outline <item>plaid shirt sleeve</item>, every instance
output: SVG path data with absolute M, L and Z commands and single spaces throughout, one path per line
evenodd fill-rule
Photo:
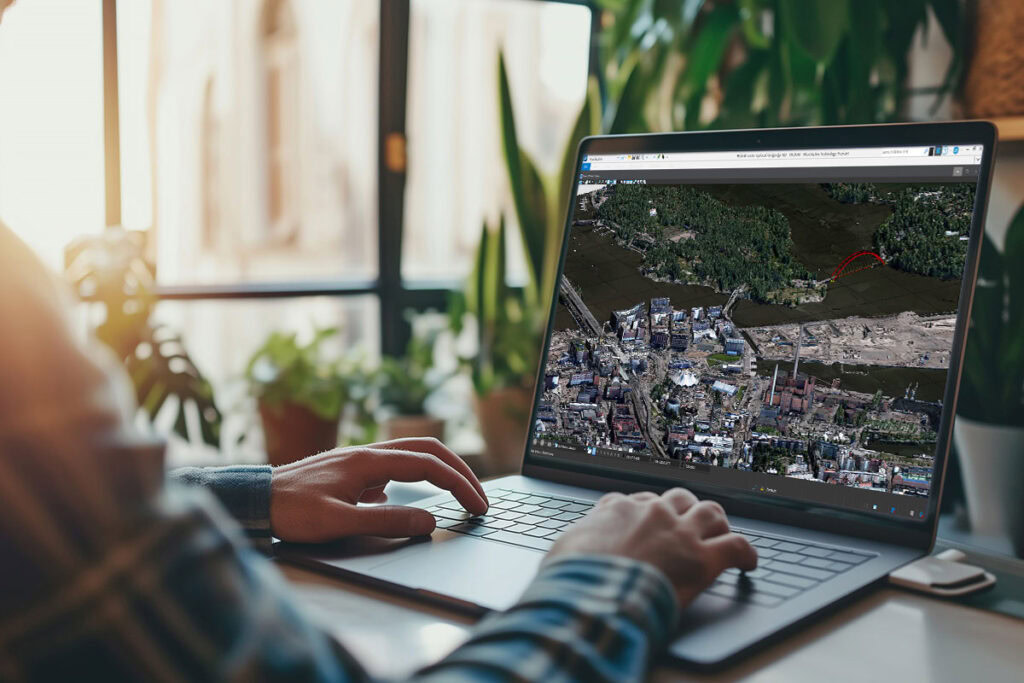
M 13 323 L 0 340 L 3 380 L 0 384 L 0 598 L 0 680 L 131 680 L 360 681 L 368 678 L 361 665 L 302 614 L 273 564 L 251 547 L 242 530 L 205 487 L 185 486 L 165 478 L 162 443 L 132 436 L 125 427 L 131 422 L 130 398 L 108 357 L 75 342 L 63 297 L 29 250 L 0 224 L 0 318 Z M 514 609 L 484 621 L 474 637 L 445 660 L 415 676 L 443 681 L 472 679 L 629 680 L 641 677 L 651 652 L 665 641 L 675 619 L 675 602 L 666 579 L 650 566 L 621 559 L 572 556 L 548 563 Z M 191 483 L 207 483 L 247 526 L 265 506 L 270 476 L 231 470 L 193 474 Z M 245 490 L 244 481 L 257 481 L 257 490 Z
M 169 479 L 190 486 L 201 486 L 212 492 L 228 512 L 242 528 L 249 540 L 257 549 L 266 554 L 271 553 L 270 502 L 272 467 L 263 465 L 237 465 L 221 467 L 184 467 L 169 471 Z

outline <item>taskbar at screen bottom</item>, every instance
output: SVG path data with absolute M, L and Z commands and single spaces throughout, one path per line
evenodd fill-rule
M 562 461 L 616 468 L 657 477 L 683 485 L 700 484 L 732 489 L 742 493 L 798 500 L 809 503 L 827 504 L 881 515 L 919 521 L 925 519 L 928 506 L 928 496 L 916 493 L 895 493 L 874 488 L 863 488 L 740 469 L 725 468 L 710 464 L 684 460 L 659 458 L 639 452 L 613 448 L 591 447 L 566 448 L 537 437 L 530 446 L 530 454 L 537 459 L 554 458 Z

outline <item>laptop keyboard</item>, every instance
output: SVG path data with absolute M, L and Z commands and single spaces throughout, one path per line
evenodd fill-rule
M 732 529 L 748 539 L 759 555 L 758 568 L 746 573 L 734 568 L 724 571 L 706 591 L 711 594 L 733 600 L 773 607 L 874 557 L 863 552 L 762 535 L 739 529 Z M 548 550 L 569 527 L 593 508 L 593 502 L 564 497 L 499 489 L 487 492 L 491 507 L 485 516 L 472 516 L 453 500 L 427 508 L 437 519 L 437 528 L 544 551 Z

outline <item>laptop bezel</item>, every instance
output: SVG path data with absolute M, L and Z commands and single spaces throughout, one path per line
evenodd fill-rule
M 986 121 L 868 125 L 600 136 L 585 137 L 577 148 L 575 169 L 579 169 L 583 153 L 651 153 L 840 148 L 948 144 L 983 145 L 970 237 L 937 440 L 931 492 L 924 520 L 912 520 L 786 498 L 767 498 L 698 482 L 680 482 L 622 469 L 562 461 L 530 455 L 536 414 L 543 392 L 544 361 L 549 351 L 558 296 L 552 296 L 544 338 L 521 473 L 525 476 L 601 490 L 659 490 L 684 485 L 702 497 L 718 500 L 729 513 L 928 550 L 934 542 L 945 474 L 947 467 L 966 337 L 976 281 L 997 140 L 996 126 Z M 560 280 L 564 268 L 574 203 L 567 201 L 556 283 Z M 570 198 L 575 195 L 579 175 L 574 172 Z

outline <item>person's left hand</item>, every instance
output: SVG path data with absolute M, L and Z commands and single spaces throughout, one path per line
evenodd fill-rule
M 339 448 L 273 469 L 270 510 L 271 532 L 281 540 L 296 542 L 322 542 L 353 535 L 404 537 L 430 534 L 437 521 L 424 509 L 403 506 L 385 505 L 358 507 L 356 503 L 382 503 L 386 501 L 385 486 L 389 481 L 415 482 L 424 480 L 451 492 L 467 511 L 479 515 L 486 512 L 488 504 L 482 485 L 462 459 L 435 438 L 411 438 L 346 448 Z

